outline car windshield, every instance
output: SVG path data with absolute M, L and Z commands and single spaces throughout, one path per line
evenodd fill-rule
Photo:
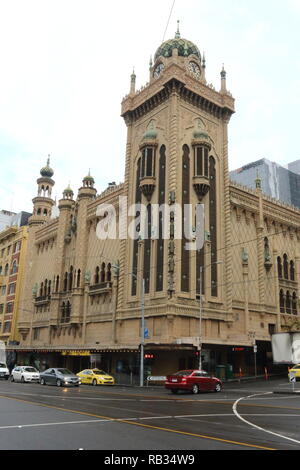
M 1 362 L 0 363 L 0 367 L 2 368 L 6 368 L 6 364 Z
M 35 368 L 31 367 L 26 367 L 25 366 L 24 371 L 29 372 L 38 372 Z
M 190 370 L 186 370 L 184 371 L 180 371 L 173 375 L 180 376 L 187 376 L 191 375 L 192 371 Z
M 93 373 L 96 375 L 110 375 L 104 371 L 100 370 L 93 370 Z
M 73 375 L 73 373 L 67 369 L 57 369 L 58 372 L 63 375 Z

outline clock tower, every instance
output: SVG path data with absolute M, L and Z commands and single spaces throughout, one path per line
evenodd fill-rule
M 146 236 L 121 241 L 120 269 L 129 274 L 120 279 L 118 310 L 124 311 L 138 305 L 140 298 L 140 280 L 144 280 L 146 304 L 151 299 L 151 310 L 157 319 L 160 312 L 172 317 L 176 324 L 176 318 L 198 317 L 198 302 L 200 293 L 204 294 L 206 303 L 217 305 L 221 321 L 230 321 L 232 312 L 232 292 L 229 286 L 231 277 L 230 226 L 230 213 L 227 128 L 230 118 L 235 111 L 233 98 L 226 88 L 226 71 L 222 69 L 220 92 L 206 82 L 206 60 L 194 43 L 181 37 L 179 26 L 174 38 L 163 42 L 157 50 L 150 66 L 150 82 L 136 92 L 134 87 L 122 101 L 122 115 L 128 128 L 126 154 L 125 187 L 129 207 L 134 204 L 146 206 L 147 219 Z M 205 242 L 202 250 L 187 250 L 188 242 L 192 242 L 192 235 L 185 233 L 184 223 L 189 216 L 191 228 L 195 230 L 196 219 L 195 215 L 197 204 L 203 204 L 205 213 Z M 167 222 L 169 235 L 166 240 L 163 231 L 163 217 L 160 211 L 157 221 L 153 216 L 153 205 L 168 207 Z M 175 207 L 181 211 L 182 237 L 176 237 Z M 186 206 L 192 208 L 188 216 L 184 210 Z M 225 277 L 228 281 L 224 287 L 220 279 Z M 202 282 L 200 287 L 200 271 L 203 271 Z M 137 209 L 136 214 L 137 221 L 140 214 Z

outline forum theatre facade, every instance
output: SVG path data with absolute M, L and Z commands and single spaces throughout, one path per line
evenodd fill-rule
M 135 87 L 136 76 L 132 74 L 129 94 L 122 100 L 122 115 L 127 127 L 127 137 L 124 182 L 118 186 L 113 184 L 98 196 L 94 179 L 90 174 L 84 178 L 76 196 L 69 186 L 59 202 L 59 216 L 52 219 L 54 174 L 49 164 L 41 170 L 36 196 L 33 200 L 33 214 L 30 218 L 25 280 L 18 326 L 22 341 L 16 349 L 17 361 L 46 366 L 65 365 L 76 372 L 94 363 L 114 374 L 120 383 L 137 383 L 139 372 L 142 304 L 145 318 L 145 374 L 162 375 L 181 369 L 197 367 L 200 341 L 203 369 L 222 375 L 254 373 L 254 344 L 257 348 L 256 360 L 258 373 L 272 366 L 271 333 L 295 328 L 298 320 L 300 211 L 263 195 L 259 176 L 256 181 L 256 190 L 250 190 L 230 181 L 228 163 L 228 124 L 235 110 L 233 96 L 227 91 L 226 72 L 222 69 L 220 92 L 206 82 L 206 61 L 194 43 L 182 38 L 178 30 L 174 39 L 164 42 L 158 49 L 150 66 L 150 82 L 138 92 Z M 204 208 L 204 244 L 197 244 L 198 224 L 196 207 Z M 168 208 L 155 218 L 151 209 L 155 206 Z M 134 224 L 133 237 L 127 227 Z M 100 230 L 115 236 L 103 237 Z M 145 214 L 147 223 L 143 224 L 141 214 Z M 186 233 L 185 225 L 190 225 L 191 230 Z M 178 224 L 183 236 L 178 236 Z

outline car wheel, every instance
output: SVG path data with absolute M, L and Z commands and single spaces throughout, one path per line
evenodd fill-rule
M 195 384 L 194 384 L 192 388 L 192 393 L 194 394 L 198 394 L 199 392 L 199 386 Z
M 61 379 L 60 381 L 59 379 L 56 381 L 56 385 L 59 387 L 63 386 L 62 385 Z
M 222 387 L 220 383 L 217 383 L 215 386 L 214 392 L 215 391 L 217 393 L 221 392 L 222 391 Z
M 93 386 L 97 386 L 97 381 L 95 378 L 92 382 L 92 384 Z
M 40 384 L 42 385 L 46 385 L 46 383 L 44 379 L 42 377 L 40 380 Z
M 178 394 L 178 390 L 176 389 L 170 391 L 174 394 Z

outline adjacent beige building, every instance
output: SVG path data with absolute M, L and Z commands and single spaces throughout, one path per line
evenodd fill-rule
M 28 233 L 26 225 L 22 227 L 12 226 L 0 231 L 0 340 L 6 345 L 10 345 L 18 343 L 20 339 L 20 335 L 18 329 L 18 320 L 20 308 L 20 300 L 21 290 L 24 280 L 25 260 L 27 245 Z
M 140 91 L 135 89 L 136 75 L 131 76 L 130 93 L 122 100 L 122 115 L 127 127 L 124 184 L 110 186 L 98 196 L 93 176 L 86 176 L 76 195 L 69 186 L 59 202 L 59 217 L 52 219 L 54 174 L 49 161 L 37 181 L 37 194 L 33 201 L 33 215 L 29 221 L 29 234 L 24 286 L 18 325 L 21 341 L 18 350 L 19 360 L 43 365 L 65 365 L 77 371 L 92 362 L 98 364 L 114 373 L 119 381 L 135 382 L 138 378 L 142 304 L 143 299 L 146 325 L 145 350 L 148 356 L 145 361 L 145 373 L 164 374 L 180 369 L 196 367 L 201 337 L 203 366 L 208 370 L 224 374 L 220 365 L 227 366 L 226 375 L 252 372 L 254 365 L 253 344 L 257 345 L 257 364 L 260 371 L 271 366 L 271 333 L 288 329 L 298 320 L 300 211 L 263 195 L 258 176 L 255 192 L 230 182 L 228 163 L 228 126 L 235 109 L 234 99 L 227 89 L 226 72 L 222 69 L 220 89 L 216 90 L 206 82 L 206 63 L 195 44 L 181 38 L 178 30 L 175 38 L 165 42 L 159 47 L 150 66 L 149 81 Z M 204 204 L 205 220 L 204 248 L 195 249 L 197 226 L 196 209 L 198 204 Z M 143 205 L 148 218 L 144 232 L 139 217 L 139 204 Z M 118 234 L 115 238 L 101 239 L 101 231 L 109 227 Z M 154 205 L 166 207 L 165 216 L 155 217 Z M 141 231 L 133 230 L 136 240 L 129 236 L 127 223 Z M 177 230 L 182 228 L 184 233 L 180 239 Z M 168 238 L 163 236 L 167 226 Z M 188 205 L 191 212 L 183 212 Z

